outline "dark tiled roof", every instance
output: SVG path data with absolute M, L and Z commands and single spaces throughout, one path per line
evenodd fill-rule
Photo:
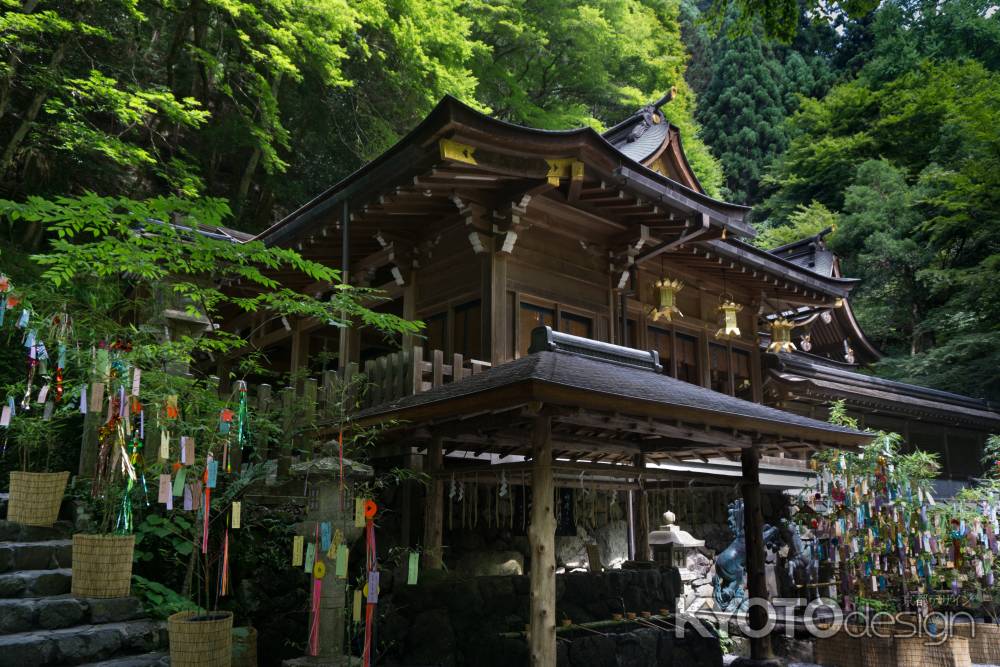
M 590 358 L 571 353 L 543 351 L 498 366 L 466 379 L 370 408 L 360 413 L 356 418 L 363 419 L 488 391 L 530 380 L 629 399 L 741 417 L 758 421 L 832 433 L 860 435 L 858 431 L 797 415 L 723 394 L 652 371 L 639 369 L 611 361 Z
M 658 150 L 666 139 L 669 132 L 670 125 L 660 114 L 661 122 L 657 123 L 649 123 L 641 113 L 633 117 L 632 122 L 624 126 L 620 125 L 604 135 L 607 140 L 619 151 L 636 162 L 642 162 Z
M 834 276 L 835 270 L 835 254 L 827 248 L 824 239 L 834 229 L 830 227 L 813 236 L 809 237 L 772 249 L 771 253 L 804 268 L 826 277 Z
M 922 408 L 944 413 L 951 412 L 964 414 L 968 416 L 1000 423 L 1000 415 L 991 404 L 983 400 L 949 392 L 882 378 L 857 372 L 843 364 L 805 353 L 797 352 L 772 355 L 778 361 L 779 371 L 783 379 L 792 380 L 797 376 L 804 380 L 818 381 L 825 387 L 836 390 L 844 395 L 851 394 L 861 394 L 915 408 Z

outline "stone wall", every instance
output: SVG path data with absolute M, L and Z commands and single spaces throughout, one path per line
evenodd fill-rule
M 522 636 L 504 638 L 503 633 L 522 633 L 529 621 L 529 577 L 523 576 L 456 577 L 434 572 L 422 572 L 418 586 L 400 585 L 400 577 L 384 577 L 382 582 L 380 644 L 388 649 L 388 664 L 408 667 L 436 665 L 455 667 L 462 665 L 520 667 L 527 664 L 527 646 Z M 569 619 L 576 624 L 610 620 L 613 613 L 650 611 L 655 614 L 662 608 L 671 609 L 680 586 L 676 571 L 640 570 L 614 570 L 602 573 L 573 573 L 557 576 L 557 620 Z M 700 640 L 690 638 L 674 647 L 673 633 L 627 623 L 599 630 L 610 638 L 595 642 L 599 635 L 582 630 L 560 634 L 560 665 L 709 665 L 715 662 L 675 661 L 671 654 L 684 655 Z M 600 656 L 617 656 L 623 651 L 636 657 L 623 662 L 607 662 Z M 703 647 L 698 652 L 708 655 L 712 653 Z M 707 645 L 718 645 L 714 639 Z

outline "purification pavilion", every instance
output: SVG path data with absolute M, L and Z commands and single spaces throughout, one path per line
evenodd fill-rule
M 556 664 L 553 489 L 562 479 L 582 480 L 631 490 L 635 560 L 649 559 L 646 485 L 683 475 L 685 461 L 738 463 L 745 509 L 749 595 L 766 597 L 759 478 L 761 456 L 792 459 L 826 447 L 857 447 L 871 440 L 867 434 L 826 423 L 817 408 L 833 398 L 848 397 L 854 410 L 934 418 L 938 430 L 961 429 L 962 436 L 948 437 L 946 448 L 975 448 L 999 417 L 984 404 L 923 389 L 920 404 L 909 395 L 919 390 L 857 374 L 855 365 L 878 356 L 857 327 L 846 301 L 857 281 L 843 277 L 824 253 L 821 237 L 769 253 L 754 246 L 746 208 L 707 196 L 684 156 L 679 132 L 663 115 L 668 95 L 601 134 L 591 129 L 547 131 L 521 127 L 483 115 L 449 96 L 392 148 L 259 235 L 267 244 L 294 247 L 306 257 L 341 269 L 345 281 L 382 290 L 389 299 L 377 308 L 426 323 L 425 336 L 391 341 L 361 327 L 339 330 L 317 321 L 274 322 L 261 315 L 236 318 L 226 326 L 251 334 L 251 343 L 284 371 L 315 372 L 320 355 L 336 358 L 341 370 L 363 367 L 372 384 L 358 424 L 387 423 L 377 455 L 421 469 L 433 477 L 420 513 L 417 495 L 404 510 L 404 539 L 423 548 L 426 566 L 440 565 L 445 476 L 529 473 L 534 499 L 530 519 L 531 610 L 529 639 L 533 665 Z M 292 288 L 320 296 L 332 288 L 293 274 L 277 276 Z M 768 344 L 800 341 L 811 336 L 813 353 L 767 352 Z M 753 641 L 754 658 L 767 656 L 767 640 Z M 843 359 L 845 339 L 853 358 Z

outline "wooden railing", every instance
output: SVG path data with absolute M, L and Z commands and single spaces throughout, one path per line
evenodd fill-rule
M 357 405 L 363 409 L 421 392 L 477 374 L 490 367 L 488 362 L 464 359 L 462 355 L 452 355 L 448 364 L 444 363 L 444 353 L 439 350 L 430 350 L 426 361 L 422 347 L 414 347 L 412 351 L 397 352 L 365 362 L 364 372 L 359 372 L 358 364 L 350 364 L 343 376 L 335 371 L 325 371 L 320 379 L 308 378 L 276 391 L 267 383 L 248 387 L 248 399 L 257 414 L 257 422 L 275 424 L 277 428 L 254 428 L 254 450 L 260 460 L 277 459 L 277 476 L 282 479 L 287 476 L 294 452 L 310 458 L 333 456 L 336 452 L 333 446 L 328 449 L 324 443 L 330 441 L 329 425 L 342 417 L 344 409 Z
M 453 354 L 446 365 L 444 353 L 440 350 L 431 350 L 429 354 L 430 360 L 425 360 L 423 348 L 416 346 L 412 352 L 401 351 L 366 362 L 364 369 L 368 384 L 362 403 L 366 408 L 425 391 L 449 383 L 459 381 L 470 375 L 477 374 L 490 367 L 491 363 L 478 360 L 465 360 L 461 354 Z

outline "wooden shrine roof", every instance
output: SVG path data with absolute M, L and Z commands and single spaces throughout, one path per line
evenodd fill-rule
M 949 423 L 960 423 L 992 430 L 1000 429 L 1000 413 L 986 401 L 948 392 L 876 377 L 857 372 L 850 365 L 836 363 L 804 352 L 768 354 L 768 382 L 792 396 L 822 402 L 844 399 L 853 404 L 886 411 L 923 417 L 931 417 Z
M 562 349 L 539 351 L 465 379 L 367 409 L 356 416 L 358 425 L 381 424 L 386 427 L 385 439 L 441 437 L 477 451 L 516 453 L 529 450 L 532 415 L 543 405 L 553 416 L 554 449 L 558 452 L 611 460 L 629 460 L 639 453 L 654 461 L 714 456 L 735 457 L 741 449 L 758 443 L 764 452 L 810 451 L 825 447 L 855 447 L 869 442 L 871 434 L 814 420 L 677 380 L 650 368 L 642 368 L 628 362 L 638 351 L 602 343 L 595 354 Z M 624 351 L 625 356 L 614 356 L 614 350 Z M 565 340 L 577 337 L 555 334 Z
M 814 308 L 804 307 L 768 315 L 768 319 L 783 317 L 795 321 L 801 333 L 808 332 L 814 352 L 837 361 L 846 358 L 849 347 L 855 364 L 866 364 L 878 361 L 883 355 L 877 347 L 865 334 L 855 317 L 849 301 L 845 296 L 839 308 L 818 310 Z M 801 268 L 820 275 L 837 278 L 842 278 L 838 258 L 826 245 L 825 239 L 834 229 L 829 227 L 812 236 L 772 249 L 769 253 Z
M 351 200 L 352 212 L 403 183 L 416 186 L 416 194 L 446 185 L 447 189 L 501 186 L 508 189 L 518 178 L 545 182 L 553 168 L 546 160 L 576 158 L 593 169 L 595 177 L 618 181 L 624 179 L 618 169 L 630 167 L 648 178 L 659 196 L 691 213 L 705 214 L 734 234 L 753 236 L 755 230 L 743 219 L 750 208 L 718 200 L 650 169 L 621 151 L 594 129 L 587 127 L 568 130 L 545 130 L 520 126 L 483 114 L 448 95 L 418 125 L 391 148 L 256 237 L 271 243 L 283 243 L 327 212 L 334 212 L 343 200 Z M 473 149 L 467 156 L 449 152 L 450 144 L 440 145 L 440 138 L 449 138 Z M 462 171 L 439 170 L 436 175 L 430 168 L 443 161 L 460 165 Z M 494 178 L 485 178 L 484 170 L 497 172 Z M 504 192 L 505 196 L 514 197 L 516 192 Z M 570 166 L 566 163 L 555 166 L 561 169 Z M 482 180 L 476 184 L 476 171 Z M 469 171 L 466 166 L 481 167 Z
M 447 96 L 423 121 L 393 147 L 256 237 L 272 245 L 295 246 L 306 258 L 340 263 L 344 232 L 342 218 L 346 206 L 352 272 L 389 264 L 400 267 L 403 277 L 414 264 L 415 253 L 427 252 L 445 230 L 461 230 L 479 253 L 483 239 L 517 233 L 518 229 L 537 227 L 620 258 L 637 242 L 645 243 L 633 258 L 637 264 L 664 253 L 694 272 L 723 273 L 731 283 L 740 282 L 750 294 L 763 293 L 790 303 L 821 305 L 846 295 L 857 281 L 819 274 L 738 241 L 755 235 L 746 218 L 749 208 L 715 199 L 703 193 L 686 164 L 676 131 L 664 121 L 650 124 L 634 142 L 621 139 L 633 136 L 651 112 L 649 108 L 602 136 L 591 128 L 556 131 L 526 128 L 487 116 Z M 672 156 L 669 171 L 689 185 L 654 170 L 645 149 L 633 146 L 648 134 L 654 139 L 665 131 L 669 140 L 658 144 Z M 290 287 L 314 293 L 329 289 L 296 275 L 275 276 Z

